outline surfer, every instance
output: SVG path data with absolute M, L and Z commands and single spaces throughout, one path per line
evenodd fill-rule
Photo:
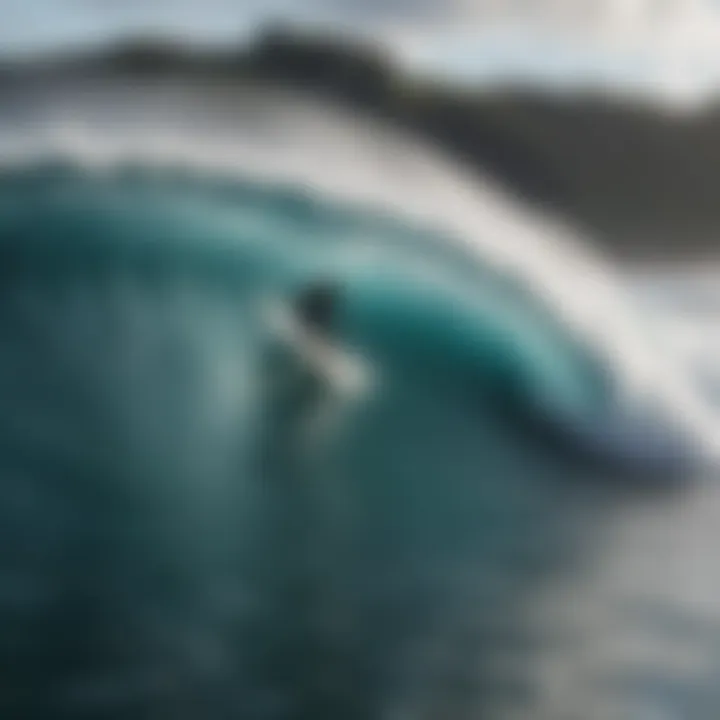
M 347 353 L 337 340 L 338 313 L 343 294 L 342 285 L 331 281 L 317 281 L 304 288 L 291 303 L 274 307 L 268 318 L 271 334 L 271 341 L 264 359 L 264 370 L 267 382 L 269 410 L 278 422 L 277 428 L 284 436 L 287 450 L 307 457 L 307 453 L 318 450 L 318 444 L 325 444 L 340 422 L 341 415 L 362 396 L 367 387 L 367 374 L 358 361 Z

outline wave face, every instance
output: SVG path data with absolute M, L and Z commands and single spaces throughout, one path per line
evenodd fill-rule
M 46 89 L 22 89 L 0 115 L 0 144 L 9 160 L 0 179 L 0 385 L 2 389 L 0 615 L 1 714 L 12 719 L 179 717 L 197 719 L 444 718 L 630 720 L 662 713 L 698 720 L 716 717 L 712 680 L 720 653 L 720 591 L 707 549 L 719 540 L 720 495 L 712 479 L 715 418 L 679 363 L 660 363 L 655 339 L 642 321 L 628 322 L 629 306 L 598 259 L 573 242 L 544 243 L 539 220 L 517 222 L 510 203 L 392 138 L 356 128 L 354 152 L 337 116 L 277 113 L 278 100 L 241 104 L 254 119 L 252 140 L 268 149 L 239 152 L 237 109 L 230 97 L 200 103 L 187 87 L 166 89 L 159 113 L 156 89 L 115 88 L 100 102 L 97 89 L 79 85 L 50 97 Z M 284 387 L 295 362 L 292 351 L 274 375 L 275 332 L 265 312 L 268 302 L 284 304 L 311 281 L 330 278 L 342 287 L 334 341 L 361 360 L 373 379 L 367 393 L 341 409 L 311 446 L 297 445 L 323 396 L 323 377 Z M 363 169 L 365 144 L 414 164 L 401 183 Z M 336 152 L 333 165 L 311 162 L 307 132 Z M 176 112 L 182 100 L 192 117 Z

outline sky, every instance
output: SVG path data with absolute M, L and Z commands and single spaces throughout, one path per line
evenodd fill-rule
M 21 55 L 57 48 L 100 44 L 127 35 L 170 35 L 201 44 L 236 44 L 251 35 L 258 25 L 273 19 L 336 26 L 380 40 L 410 71 L 443 75 L 462 82 L 489 83 L 521 79 L 561 88 L 587 85 L 632 93 L 646 91 L 681 102 L 690 102 L 720 89 L 720 0 L 0 0 L 0 53 Z

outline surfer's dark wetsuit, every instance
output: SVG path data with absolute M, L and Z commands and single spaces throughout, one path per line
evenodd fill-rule
M 311 286 L 297 298 L 290 315 L 298 334 L 274 334 L 266 350 L 263 367 L 266 386 L 262 480 L 267 492 L 270 523 L 268 530 L 268 560 L 273 602 L 268 631 L 273 640 L 267 648 L 266 671 L 293 708 L 287 718 L 317 719 L 335 717 L 348 718 L 349 696 L 357 705 L 357 718 L 363 717 L 360 694 L 356 686 L 361 674 L 351 661 L 354 636 L 352 602 L 347 590 L 347 541 L 352 532 L 347 510 L 351 501 L 333 464 L 330 437 L 335 434 L 334 422 L 322 427 L 320 435 L 307 432 L 320 416 L 335 403 L 337 390 L 322 365 L 312 361 L 315 357 L 296 345 L 307 342 L 330 347 L 340 288 L 324 283 Z

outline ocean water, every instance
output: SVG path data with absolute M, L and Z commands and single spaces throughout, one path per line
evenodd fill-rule
M 471 191 L 468 180 L 430 162 L 391 181 L 362 169 L 377 136 L 341 133 L 337 120 L 305 125 L 322 136 L 313 146 L 298 138 L 298 115 L 266 143 L 276 150 L 248 161 L 190 141 L 189 125 L 163 147 L 151 138 L 171 135 L 172 92 L 163 96 L 164 116 L 148 112 L 153 93 L 129 104 L 117 126 L 107 122 L 107 97 L 96 117 L 72 115 L 73 133 L 58 129 L 58 113 L 40 112 L 37 97 L 0 113 L 0 715 L 4 718 L 714 720 L 720 710 L 720 579 L 714 549 L 720 539 L 720 490 L 717 487 L 718 405 L 714 334 L 718 308 L 713 273 L 615 270 L 562 231 L 495 199 L 490 187 Z M 327 370 L 307 376 L 302 348 L 279 333 L 268 310 L 290 308 L 296 293 L 328 278 L 341 288 L 332 344 L 363 371 L 362 391 L 344 397 Z M 206 124 L 194 137 L 234 150 L 211 103 L 191 102 Z M 308 160 L 328 144 L 347 149 L 334 163 Z M 73 107 L 97 107 L 97 93 L 72 98 Z M 257 168 L 298 166 L 298 178 Z

